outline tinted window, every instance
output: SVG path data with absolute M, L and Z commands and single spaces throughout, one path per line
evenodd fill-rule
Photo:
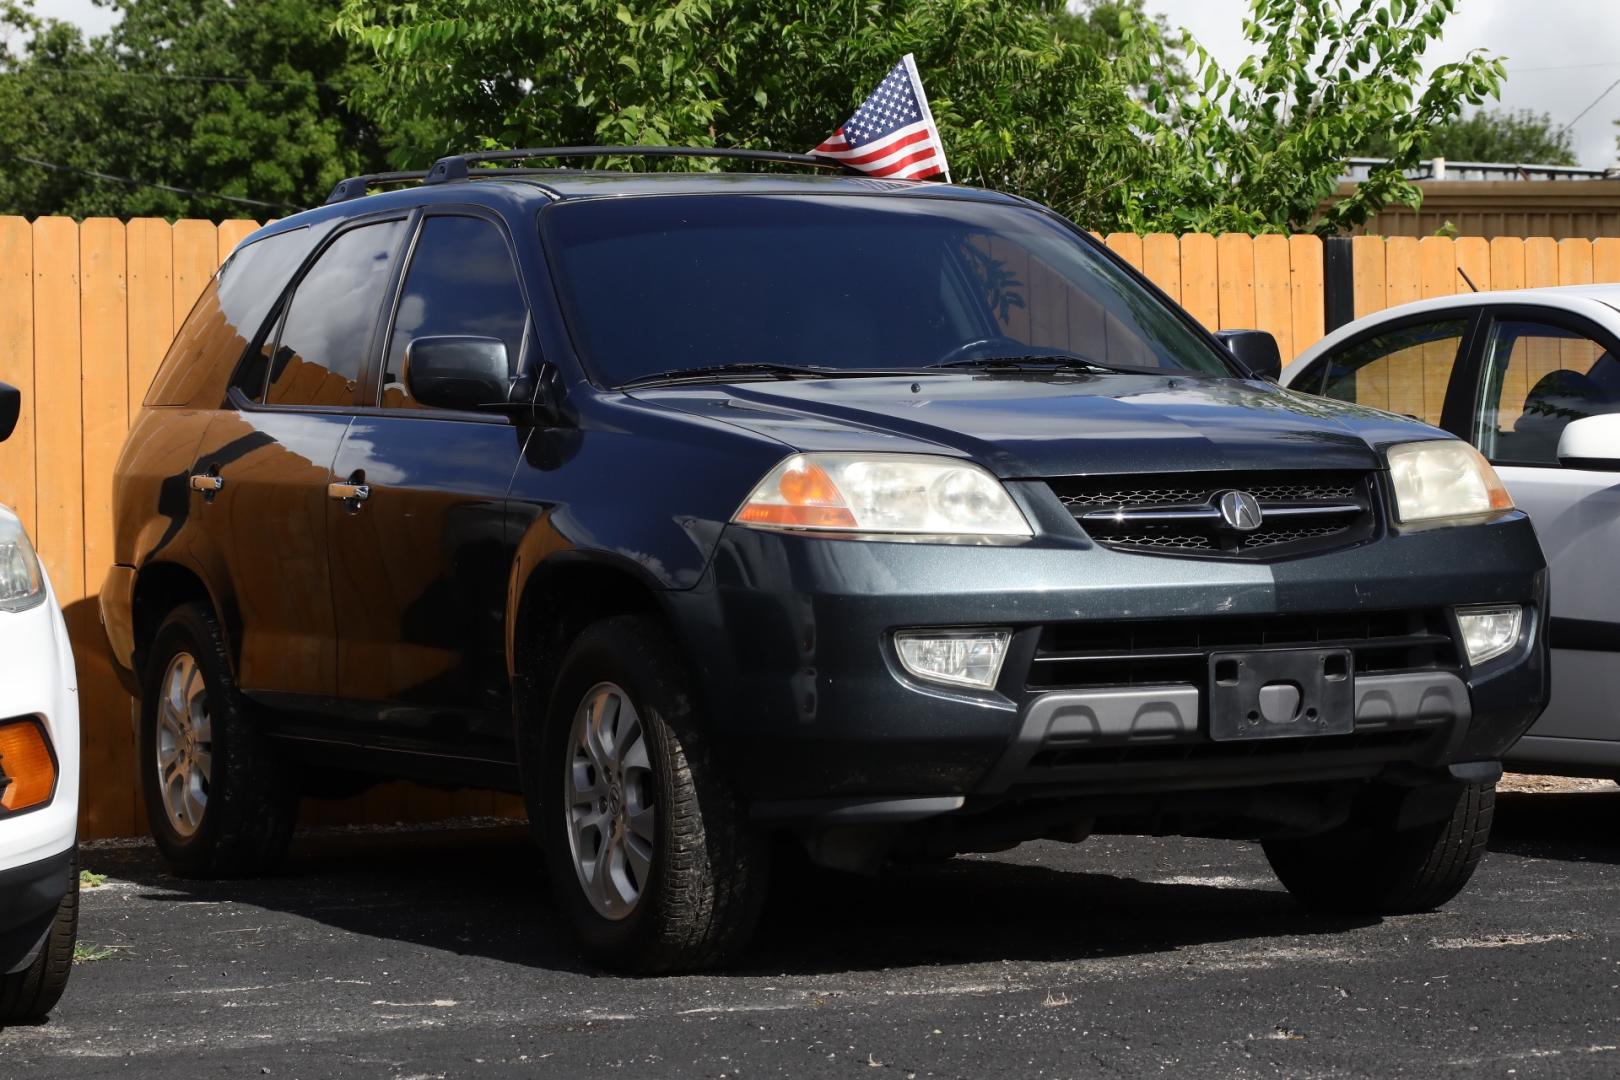
M 1115 365 L 1232 375 L 1216 351 L 1133 279 L 1067 229 L 1035 210 L 950 199 L 856 196 L 828 197 L 703 195 L 606 200 L 553 205 L 541 218 L 553 260 L 558 266 L 575 343 L 601 382 L 614 385 L 661 370 L 716 364 L 758 362 L 864 368 L 918 367 L 958 357 L 1063 351 Z
M 178 406 L 200 403 L 214 406 L 223 398 L 225 383 L 248 345 L 259 333 L 288 280 L 306 256 L 314 240 L 309 229 L 295 229 L 242 246 L 231 255 L 207 286 L 174 340 L 146 399 L 148 405 Z M 258 384 L 264 382 L 261 367 Z
M 402 289 L 391 335 L 382 388 L 384 406 L 414 406 L 404 382 L 403 357 L 408 344 L 417 337 L 448 335 L 473 335 L 498 338 L 506 343 L 509 363 L 514 373 L 521 355 L 526 309 L 521 288 L 501 230 L 488 220 L 466 217 L 429 217 L 423 224 Z
M 1406 415 L 1436 426 L 1440 423 L 1446 393 L 1467 326 L 1467 319 L 1449 319 L 1386 331 L 1361 340 L 1330 356 L 1323 365 L 1320 384 L 1311 379 L 1299 385 L 1300 389 L 1313 390 L 1329 397 Z
M 392 259 L 405 225 L 401 220 L 358 227 L 340 235 L 321 255 L 299 283 L 288 306 L 279 341 L 273 357 L 265 403 L 275 405 L 352 405 L 356 386 L 366 364 L 369 346 L 389 280 Z
M 1562 327 L 1532 321 L 1504 320 L 1494 323 L 1487 344 L 1473 441 L 1493 461 L 1557 465 L 1557 446 L 1564 427 L 1573 420 L 1597 414 L 1620 411 L 1620 362 L 1605 346 L 1577 332 Z

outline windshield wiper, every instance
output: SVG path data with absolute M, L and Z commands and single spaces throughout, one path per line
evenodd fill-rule
M 619 384 L 615 389 L 621 389 L 687 382 L 724 380 L 732 376 L 767 378 L 782 380 L 830 378 L 898 377 L 917 373 L 906 369 L 890 368 L 867 369 L 783 364 L 767 362 L 738 362 L 667 370 L 640 376 Z
M 1032 354 L 968 358 L 929 365 L 932 368 L 968 368 L 986 370 L 1030 371 L 1039 370 L 1082 371 L 1097 373 L 1119 373 L 1122 369 L 1105 365 L 1081 356 L 1057 353 L 1036 353 Z

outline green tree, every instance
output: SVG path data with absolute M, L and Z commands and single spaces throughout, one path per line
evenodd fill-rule
M 1477 105 L 1497 93 L 1505 73 L 1501 60 L 1475 50 L 1459 62 L 1440 65 L 1425 77 L 1422 60 L 1427 48 L 1438 39 L 1458 0 L 1357 0 L 1350 11 L 1343 0 L 1252 0 L 1243 33 L 1256 52 L 1229 74 L 1199 45 L 1191 46 L 1196 93 L 1178 98 L 1168 91 L 1152 95 L 1141 111 L 1140 128 L 1155 144 L 1173 151 L 1175 166 L 1156 179 L 1164 195 L 1145 223 L 1172 230 L 1337 232 L 1356 225 L 1390 201 L 1415 205 L 1422 195 L 1402 173 L 1421 159 L 1429 132 L 1454 122 L 1465 104 Z M 1322 202 L 1335 192 L 1347 159 L 1376 137 L 1382 137 L 1389 163 L 1377 169 L 1348 196 L 1323 211 Z
M 1433 129 L 1419 142 L 1420 152 L 1423 158 L 1441 157 L 1454 161 L 1572 166 L 1578 164 L 1572 133 L 1568 128 L 1555 127 L 1550 114 L 1530 111 L 1478 110 L 1468 116 Z M 1389 138 L 1383 133 L 1376 133 L 1365 145 L 1363 153 L 1374 157 L 1388 156 Z
M 392 133 L 391 156 L 397 165 L 421 165 L 440 153 L 476 146 L 650 143 L 805 150 L 827 136 L 904 52 L 914 52 L 959 181 L 1016 189 L 1099 227 L 1128 217 L 1131 181 L 1151 175 L 1157 150 L 1131 130 L 1131 104 L 1103 55 L 1059 37 L 1055 23 L 1059 0 L 684 0 L 655 5 L 596 0 L 547 5 L 501 0 L 345 0 L 338 30 L 373 58 L 373 77 L 359 89 L 355 100 Z
M 110 0 L 119 20 L 107 35 L 87 40 L 71 25 L 38 18 L 14 2 L 4 14 L 24 44 L 0 55 L 0 153 L 13 161 L 0 176 L 0 207 L 9 213 L 136 216 L 140 215 L 217 217 L 274 215 L 321 200 L 338 178 L 378 165 L 382 157 L 372 123 L 344 103 L 356 67 L 344 42 L 330 32 L 337 5 L 325 0 Z M 96 178 L 91 171 L 272 204 L 257 206 Z

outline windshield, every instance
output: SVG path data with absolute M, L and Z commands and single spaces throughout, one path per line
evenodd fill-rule
M 599 383 L 615 386 L 661 373 L 736 364 L 791 365 L 833 371 L 916 369 L 942 364 L 1060 355 L 1115 369 L 1148 369 L 1230 376 L 1233 372 L 1221 355 L 1151 294 L 1062 225 L 1031 209 L 938 198 L 850 196 L 686 195 L 555 203 L 542 217 L 546 243 L 560 280 L 574 343 Z

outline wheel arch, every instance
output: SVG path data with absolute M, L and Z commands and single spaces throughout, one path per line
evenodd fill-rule
M 137 683 L 143 685 L 148 652 L 159 627 L 167 615 L 183 604 L 197 602 L 207 604 L 218 620 L 234 676 L 239 668 L 238 646 L 239 636 L 235 622 L 222 607 L 202 575 L 193 567 L 177 561 L 157 560 L 146 564 L 137 571 L 132 595 L 131 612 L 135 648 L 133 658 Z

